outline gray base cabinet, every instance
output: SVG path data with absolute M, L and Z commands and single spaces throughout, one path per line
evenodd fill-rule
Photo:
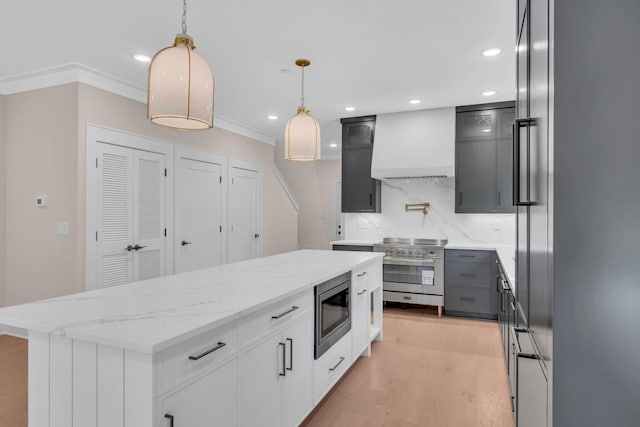
M 445 312 L 449 315 L 454 315 L 479 318 L 496 319 L 498 314 L 498 296 L 495 289 L 496 265 L 495 261 L 496 257 L 495 252 L 489 251 L 446 249 L 445 254 L 445 283 L 444 302 Z

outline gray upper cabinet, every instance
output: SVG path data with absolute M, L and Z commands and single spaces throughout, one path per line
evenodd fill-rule
M 457 107 L 456 130 L 456 169 L 455 180 L 456 192 L 455 209 L 456 213 L 513 213 L 512 198 L 513 167 L 512 128 L 515 118 L 515 102 L 510 102 Z
M 358 212 L 381 213 L 381 184 L 379 180 L 371 178 L 371 165 L 375 127 L 375 116 L 367 116 L 347 119 L 341 119 L 342 127 L 342 212 Z

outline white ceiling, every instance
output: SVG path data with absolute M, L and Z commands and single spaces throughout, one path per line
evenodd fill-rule
M 295 113 L 300 98 L 300 71 L 294 64 L 295 58 L 309 58 L 312 63 L 305 73 L 305 103 L 321 124 L 324 158 L 331 157 L 340 150 L 328 148 L 329 143 L 340 143 L 339 118 L 344 117 L 513 99 L 515 85 L 514 28 L 515 2 L 508 0 L 236 0 L 230 1 L 188 0 L 188 29 L 199 51 L 210 63 L 216 80 L 215 113 L 282 141 L 286 121 Z M 146 65 L 132 60 L 132 53 L 152 55 L 158 50 L 171 44 L 175 34 L 180 32 L 181 0 L 64 0 L 2 1 L 0 17 L 0 79 L 74 62 L 94 68 L 142 88 L 146 86 Z M 480 52 L 487 47 L 502 47 L 502 54 L 492 58 L 483 57 Z M 489 99 L 481 95 L 485 90 L 496 90 L 497 94 Z M 415 107 L 407 103 L 410 98 L 420 98 L 423 102 Z M 351 104 L 358 109 L 350 114 L 343 109 Z M 273 122 L 267 119 L 267 114 L 276 114 L 280 119 Z M 289 74 L 280 73 L 285 68 L 292 70 Z

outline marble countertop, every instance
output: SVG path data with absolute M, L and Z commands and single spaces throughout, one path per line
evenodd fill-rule
M 0 308 L 0 325 L 54 334 L 146 353 L 154 353 L 285 298 L 380 257 L 382 253 L 338 251 L 301 250 L 282 254 L 118 286 L 91 291 L 15 306 Z
M 453 242 L 449 242 L 445 247 L 445 249 L 477 250 L 495 250 L 515 296 L 516 290 L 515 286 L 516 282 L 515 251 L 515 247 L 511 245 L 490 243 L 475 243 Z
M 331 241 L 330 244 L 333 245 L 340 245 L 361 246 L 372 246 L 379 243 L 382 243 L 382 240 L 378 239 L 379 240 L 343 240 Z

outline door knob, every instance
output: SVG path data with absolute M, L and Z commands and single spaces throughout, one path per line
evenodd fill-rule
M 260 237 L 260 234 L 256 234 L 255 233 L 254 238 L 256 238 L 256 239 Z
M 143 248 L 144 248 L 148 246 L 141 246 L 137 244 L 132 248 L 137 251 Z
M 130 252 L 130 251 L 134 250 L 134 247 L 132 245 L 128 245 L 125 249 L 126 250 Z
M 182 246 L 186 246 L 192 244 L 192 242 L 190 242 L 183 240 L 181 243 Z

